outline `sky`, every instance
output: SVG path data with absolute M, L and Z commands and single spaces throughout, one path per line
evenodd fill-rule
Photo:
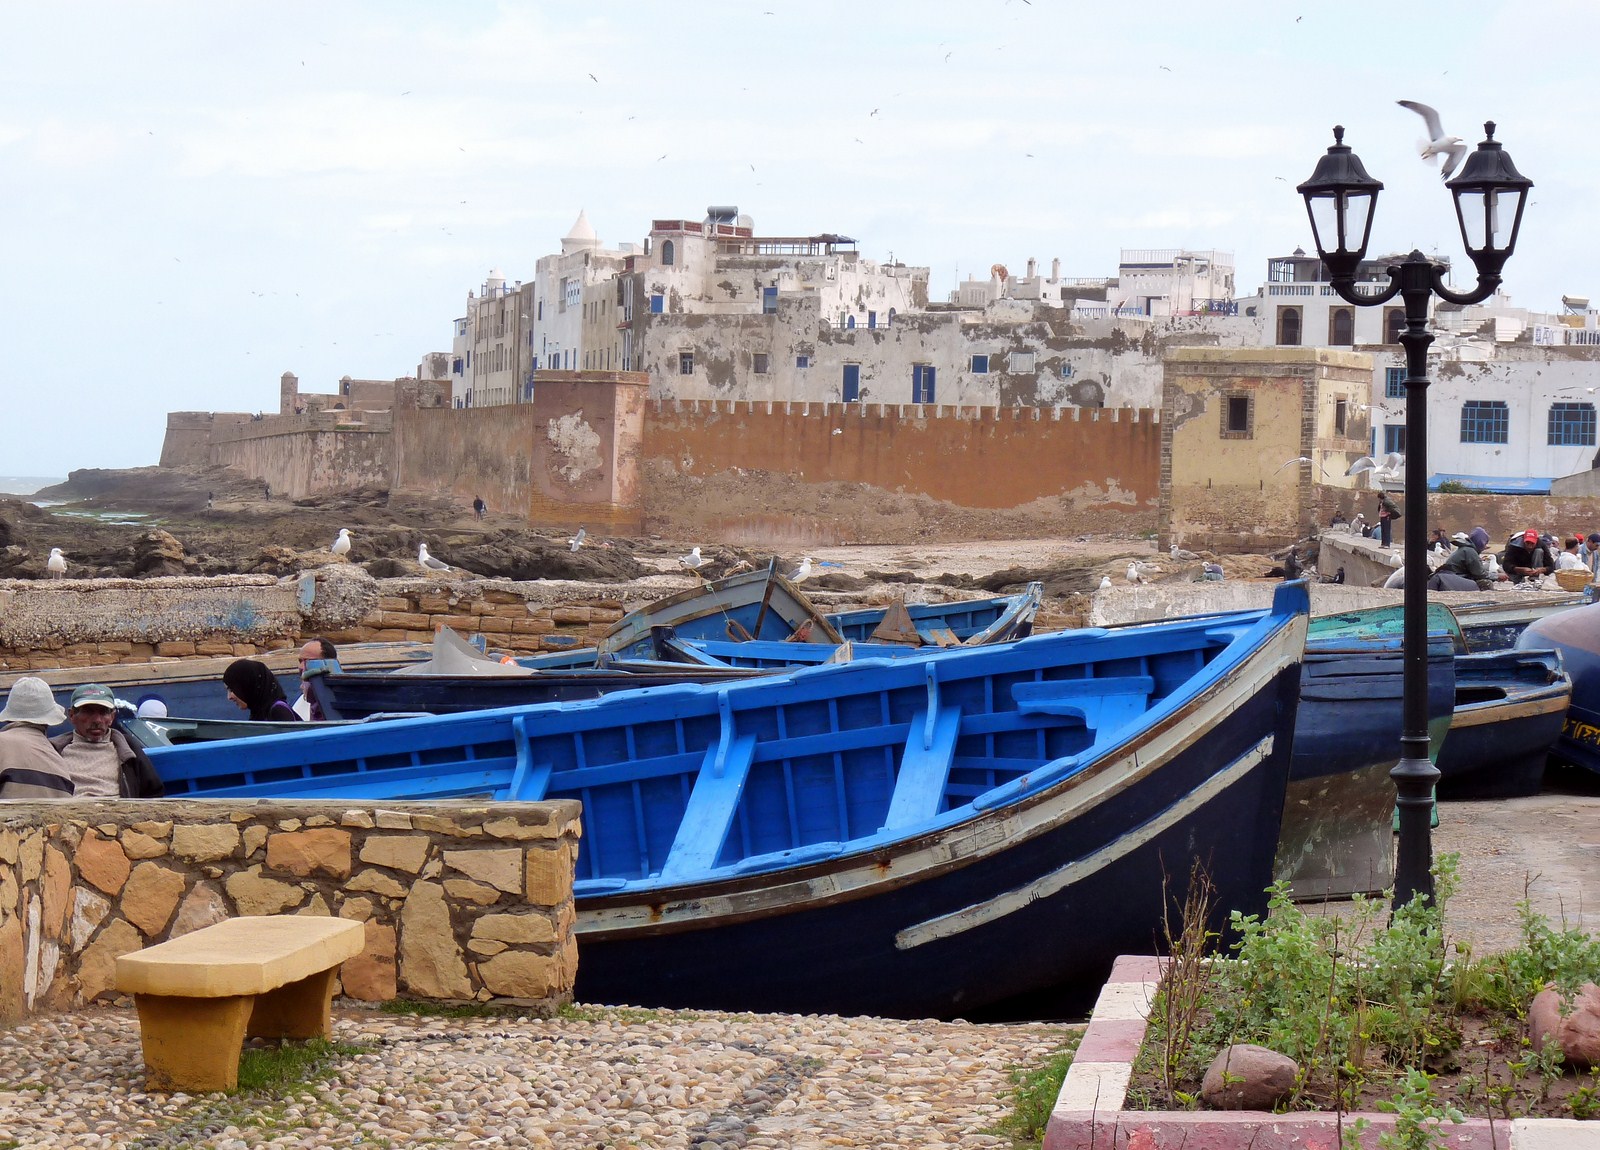
M 1297 183 L 1309 177 L 1336 124 L 1384 188 L 1377 205 L 1372 251 L 1433 251 L 1453 259 L 1458 287 L 1471 283 L 1448 192 L 1415 152 L 1423 123 L 1399 98 L 1436 106 L 1447 131 L 1475 144 L 1487 118 L 1534 189 L 1505 285 L 1515 304 L 1553 312 L 1564 294 L 1600 297 L 1592 240 L 1600 154 L 1578 148 L 1568 126 L 1590 111 L 1600 6 L 1592 3 L 1189 3 L 1091 4 L 1065 0 L 790 0 L 455 4 L 377 0 L 254 3 L 0 0 L 0 331 L 12 350 L 0 427 L 0 475 L 64 476 L 70 469 L 156 464 L 168 410 L 275 411 L 280 373 L 295 371 L 304 391 L 336 391 L 338 379 L 411 375 L 424 353 L 450 349 L 451 323 L 493 267 L 526 281 L 583 209 L 606 246 L 643 239 L 652 218 L 702 218 L 708 205 L 736 204 L 766 236 L 837 232 L 856 238 L 864 257 L 931 267 L 931 297 L 942 300 L 965 275 L 1059 257 L 1065 277 L 1114 276 L 1121 249 L 1184 248 L 1233 252 L 1240 295 L 1262 283 L 1268 258 L 1314 247 Z

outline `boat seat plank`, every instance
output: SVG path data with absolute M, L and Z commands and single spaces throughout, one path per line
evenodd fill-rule
M 936 713 L 927 747 L 920 735 L 926 721 L 926 713 L 919 714 L 911 725 L 912 736 L 907 740 L 883 829 L 896 830 L 923 823 L 937 814 L 948 780 L 957 740 L 961 731 L 961 713 L 958 707 L 944 707 Z
M 549 761 L 535 762 L 526 726 L 529 717 L 522 715 L 513 720 L 513 736 L 516 749 L 516 763 L 507 796 L 508 801 L 540 802 L 546 797 L 552 773 L 552 765 Z
M 1016 683 L 1011 690 L 1020 714 L 1081 715 L 1089 728 L 1100 731 L 1116 728 L 1135 718 L 1146 709 L 1155 685 L 1152 676 L 1118 676 L 1112 677 Z
M 709 748 L 693 787 L 672 846 L 661 868 L 662 878 L 675 879 L 706 871 L 713 865 L 726 837 L 744 790 L 754 756 L 756 738 L 754 734 L 737 735 L 728 746 L 720 774 L 713 769 L 722 747 L 720 742 Z

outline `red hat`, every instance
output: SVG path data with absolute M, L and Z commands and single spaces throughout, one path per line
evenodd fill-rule
M 1536 543 L 1539 539 L 1538 532 L 1534 529 L 1527 529 L 1523 536 L 1524 543 Z

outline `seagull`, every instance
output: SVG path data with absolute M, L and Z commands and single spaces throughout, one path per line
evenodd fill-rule
M 695 545 L 688 554 L 679 557 L 678 561 L 681 566 L 692 571 L 698 570 L 704 563 L 699 545 Z
M 348 528 L 340 528 L 337 538 L 330 547 L 331 554 L 342 556 L 348 554 L 351 549 L 351 534 Z
M 1136 562 L 1130 561 L 1125 572 L 1125 579 L 1131 584 L 1137 585 L 1143 582 L 1143 577 Z
M 1111 589 L 1113 585 L 1109 575 L 1103 575 L 1098 587 L 1099 590 L 1107 590 Z
M 803 581 L 809 577 L 812 571 L 812 558 L 808 556 L 804 556 L 795 571 L 790 574 L 789 578 L 791 582 L 799 582 Z
M 583 546 L 586 536 L 586 529 L 581 525 L 577 533 L 568 539 L 569 551 L 576 552 Z
M 1190 562 L 1199 560 L 1199 556 L 1192 552 L 1179 548 L 1177 544 L 1173 543 L 1169 550 L 1170 557 L 1173 561 Z
M 419 545 L 418 562 L 424 568 L 437 571 L 449 571 L 454 570 L 451 566 L 430 555 L 425 543 Z
M 66 570 L 66 562 L 61 548 L 52 548 L 46 564 L 46 568 L 51 578 L 59 579 L 64 578 Z
M 1467 146 L 1458 136 L 1445 136 L 1439 115 L 1432 107 L 1414 101 L 1400 100 L 1397 104 L 1419 114 L 1424 119 L 1429 138 L 1419 141 L 1419 151 L 1424 160 L 1432 162 L 1436 156 L 1446 156 L 1441 171 L 1441 180 L 1448 180 L 1467 151 Z
M 1286 461 L 1276 470 L 1279 472 L 1290 466 L 1305 463 L 1312 462 L 1311 457 L 1301 456 Z
M 593 81 L 597 83 L 599 82 L 596 76 L 592 73 L 588 73 L 589 78 Z
M 839 435 L 843 434 L 843 428 L 834 428 L 831 433 L 833 435 Z

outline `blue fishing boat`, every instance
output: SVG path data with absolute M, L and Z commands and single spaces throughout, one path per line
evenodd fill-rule
M 1440 800 L 1490 799 L 1533 795 L 1541 790 L 1547 757 L 1563 730 L 1573 689 L 1560 650 L 1512 650 L 1459 655 L 1455 660 L 1455 704 L 1448 733 L 1435 761 L 1441 774 L 1436 793 Z
M 466 713 L 150 751 L 170 796 L 581 799 L 585 827 L 576 869 L 580 998 L 661 1006 L 926 1017 L 1027 1016 L 1085 1006 L 1119 953 L 1150 946 L 1185 895 L 1196 863 L 1210 875 L 1219 930 L 1230 911 L 1263 912 L 1282 811 L 1309 600 L 1303 584 L 1285 584 L 1270 610 L 1049 634 L 1006 643 L 807 668 L 730 684 L 646 688 L 579 702 Z
M 1560 652 L 1571 683 L 1570 701 L 1561 732 L 1550 752 L 1555 761 L 1600 774 L 1600 609 L 1592 605 L 1532 622 L 1517 639 L 1517 650 L 1553 649 Z

